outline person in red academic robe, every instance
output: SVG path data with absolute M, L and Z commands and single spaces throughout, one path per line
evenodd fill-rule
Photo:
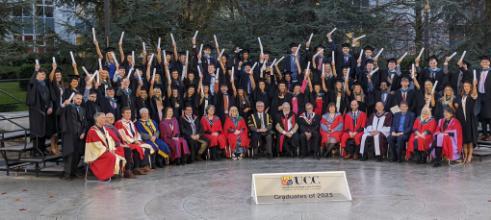
M 410 136 L 406 151 L 406 160 L 409 160 L 413 152 L 416 159 L 418 163 L 425 163 L 427 156 L 427 152 L 430 148 L 433 140 L 433 134 L 435 130 L 436 126 L 436 120 L 432 117 L 431 113 L 431 109 L 427 107 L 424 107 L 421 112 L 421 116 L 416 119 L 413 126 L 413 132 Z
M 223 133 L 223 130 L 221 120 L 215 114 L 215 107 L 209 104 L 206 110 L 206 114 L 202 117 L 200 122 L 204 133 L 203 137 L 209 141 L 209 147 L 211 155 L 211 159 L 214 160 L 216 159 L 218 154 L 218 150 L 224 150 L 227 144 L 227 140 Z
M 226 156 L 235 160 L 238 159 L 242 159 L 244 154 L 246 150 L 249 146 L 250 142 L 248 135 L 248 130 L 246 122 L 243 118 L 239 115 L 238 108 L 234 106 L 232 106 L 229 111 L 229 115 L 226 119 L 224 125 L 224 133 L 227 138 L 229 148 L 226 148 Z
M 177 120 L 174 116 L 174 112 L 173 108 L 168 107 L 165 111 L 165 116 L 161 121 L 159 127 L 161 132 L 160 136 L 162 140 L 163 140 L 170 146 L 171 150 L 171 157 L 176 164 L 177 165 L 183 165 L 188 162 L 187 157 L 191 154 L 186 140 L 181 136 L 180 131 L 179 124 Z
M 89 166 L 93 174 L 100 180 L 108 180 L 113 176 L 119 174 L 120 170 L 124 170 L 126 162 L 124 155 L 124 150 L 120 148 L 118 150 L 114 141 L 110 136 L 107 129 L 104 127 L 105 121 L 105 113 L 96 113 L 94 117 L 95 119 L 95 125 L 90 128 L 86 139 L 85 148 L 84 160 Z
M 129 178 L 134 178 L 134 175 L 144 175 L 148 172 L 143 170 L 143 167 L 149 164 L 148 155 L 145 157 L 145 153 L 143 148 L 136 144 L 125 144 L 121 141 L 123 139 L 118 130 L 114 125 L 115 123 L 115 118 L 114 113 L 110 112 L 105 115 L 106 122 L 104 126 L 108 132 L 108 133 L 111 138 L 115 143 L 117 150 L 121 150 L 124 151 L 126 162 L 124 177 Z M 148 154 L 148 149 L 146 153 Z
M 290 105 L 287 101 L 282 104 L 281 110 L 282 110 L 276 121 L 278 122 L 275 127 L 279 134 L 279 143 L 277 152 L 282 155 L 285 148 L 285 150 L 287 155 L 292 157 L 298 154 L 299 140 L 299 136 L 297 132 L 299 128 L 298 124 L 296 122 L 296 118 L 295 114 L 291 110 Z
M 366 114 L 358 109 L 359 105 L 358 101 L 354 100 L 350 103 L 351 111 L 346 114 L 344 118 L 344 132 L 341 138 L 341 142 L 340 146 L 343 151 L 342 155 L 344 156 L 344 159 L 358 159 L 358 151 L 363 133 L 367 118 Z M 347 145 L 348 140 L 355 143 Z
M 336 103 L 328 103 L 328 112 L 322 116 L 320 124 L 321 144 L 321 156 L 326 157 L 335 148 L 336 144 L 340 142 L 343 131 L 343 117 L 341 113 L 336 112 Z
M 118 120 L 114 125 L 122 139 L 122 144 L 128 145 L 132 149 L 138 149 L 134 153 L 138 152 L 141 155 L 139 156 L 144 158 L 142 161 L 141 168 L 134 170 L 137 172 L 134 174 L 144 174 L 147 172 L 151 171 L 150 164 L 153 164 L 155 153 L 156 153 L 152 147 L 152 146 L 143 142 L 135 124 L 131 120 L 132 115 L 130 107 L 123 107 L 121 111 L 122 115 L 122 119 Z
M 434 162 L 433 166 L 437 167 L 441 166 L 442 157 L 445 157 L 449 162 L 456 161 L 460 160 L 462 149 L 463 138 L 462 137 L 462 130 L 460 122 L 454 116 L 454 110 L 448 107 L 444 109 L 444 118 L 440 119 L 436 130 L 434 134 L 433 149 L 432 156 L 434 156 Z

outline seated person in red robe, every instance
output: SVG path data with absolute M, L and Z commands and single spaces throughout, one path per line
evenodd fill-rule
M 281 111 L 277 119 L 276 129 L 279 134 L 279 148 L 277 152 L 281 155 L 284 148 L 286 151 L 286 155 L 292 157 L 296 155 L 298 156 L 299 150 L 299 142 L 300 144 L 299 136 L 297 132 L 299 128 L 298 124 L 296 122 L 296 115 L 291 111 L 289 102 L 284 102 L 281 106 Z
M 431 146 L 433 139 L 433 134 L 435 130 L 436 126 L 436 120 L 432 116 L 430 107 L 424 107 L 421 112 L 421 116 L 416 119 L 413 126 L 413 132 L 410 137 L 406 151 L 406 160 L 409 160 L 414 152 L 414 157 L 418 163 L 426 163 L 427 158 L 428 154 L 427 153 Z
M 443 157 L 447 159 L 450 163 L 455 161 L 459 161 L 461 156 L 462 150 L 462 130 L 460 122 L 454 116 L 454 110 L 447 106 L 444 110 L 444 118 L 440 119 L 438 123 L 437 128 L 434 134 L 433 149 L 432 156 L 434 156 L 434 162 L 433 166 L 437 167 L 441 166 L 441 161 Z
M 121 119 L 115 123 L 115 126 L 118 131 L 121 138 L 121 143 L 129 146 L 133 149 L 139 148 L 143 149 L 141 153 L 143 153 L 145 160 L 143 160 L 144 164 L 141 165 L 143 166 L 140 170 L 144 172 L 148 172 L 151 171 L 150 164 L 155 164 L 152 160 L 156 152 L 154 150 L 151 145 L 144 143 L 134 123 L 131 119 L 132 115 L 132 110 L 128 107 L 124 107 L 121 111 L 122 115 L 122 119 Z
M 352 100 L 350 105 L 351 107 L 351 111 L 347 113 L 344 118 L 344 132 L 341 138 L 341 142 L 340 146 L 343 151 L 342 155 L 344 156 L 344 159 L 351 159 L 358 160 L 358 153 L 361 140 L 366 122 L 366 118 L 367 118 L 366 114 L 358 109 L 359 105 L 358 101 Z M 348 141 L 352 144 L 347 144 Z
M 227 137 L 228 147 L 224 150 L 226 150 L 226 156 L 233 159 L 233 160 L 242 159 L 247 148 L 249 148 L 250 141 L 248 135 L 248 130 L 246 122 L 239 114 L 238 107 L 232 106 L 229 111 L 229 116 L 225 119 L 224 128 L 225 136 Z
M 115 143 L 118 149 L 121 148 L 123 149 L 126 160 L 126 167 L 125 171 L 129 171 L 125 175 L 126 177 L 131 178 L 135 175 L 145 175 L 148 171 L 143 170 L 143 167 L 149 164 L 148 155 L 148 150 L 143 149 L 139 145 L 135 144 L 126 144 L 122 143 L 122 138 L 118 130 L 114 125 L 115 121 L 115 117 L 112 112 L 107 113 L 105 118 L 106 122 L 104 127 L 107 129 L 109 135 Z M 147 151 L 147 156 L 145 156 L 145 151 Z
M 107 129 L 104 127 L 105 121 L 105 114 L 98 111 L 94 116 L 95 125 L 90 128 L 86 139 L 85 148 L 84 160 L 89 166 L 92 172 L 97 179 L 105 181 L 115 175 L 120 174 L 120 171 L 124 169 L 126 162 L 123 149 L 117 149 L 114 140 L 110 136 Z
M 321 119 L 320 125 L 321 143 L 321 156 L 326 158 L 329 154 L 333 155 L 337 144 L 340 142 L 343 131 L 343 115 L 337 112 L 336 111 L 336 103 L 328 103 L 328 112 L 323 115 Z
M 222 124 L 220 119 L 215 114 L 215 107 L 209 104 L 206 110 L 206 115 L 201 117 L 201 125 L 204 133 L 203 137 L 208 140 L 211 157 L 212 160 L 217 160 L 218 150 L 224 150 L 227 144 L 227 140 L 223 133 Z

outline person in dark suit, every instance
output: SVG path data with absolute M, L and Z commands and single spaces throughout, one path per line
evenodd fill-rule
M 381 102 L 383 103 L 385 107 L 384 108 L 385 111 L 390 111 L 390 107 L 392 106 L 393 97 L 394 96 L 390 93 L 389 88 L 390 87 L 387 81 L 382 81 L 378 90 L 376 90 L 373 94 L 374 96 L 373 101 L 373 105 L 369 105 L 372 106 L 374 106 L 376 102 Z
M 391 104 L 394 106 L 399 105 L 402 101 L 406 102 L 409 107 L 410 105 L 410 107 L 409 111 L 414 112 L 416 112 L 416 107 L 415 103 L 416 99 L 415 96 L 415 91 L 411 89 L 409 89 L 409 79 L 406 77 L 402 77 L 401 82 L 401 88 L 394 93 L 393 101 L 395 101 Z
M 202 131 L 199 119 L 200 118 L 193 114 L 193 107 L 190 105 L 186 105 L 184 109 L 184 113 L 180 119 L 180 127 L 182 132 L 182 136 L 186 139 L 191 152 L 190 158 L 191 162 L 196 160 L 197 161 L 202 160 L 204 153 L 208 146 L 207 142 L 202 136 Z
M 222 120 L 222 124 L 228 114 L 229 109 L 231 106 L 235 106 L 235 96 L 236 95 L 231 92 L 229 92 L 228 86 L 225 84 L 221 84 L 220 87 L 220 91 L 218 92 L 216 100 L 217 100 L 217 104 L 216 106 L 217 112 L 217 116 L 219 116 Z
M 129 79 L 125 78 L 121 81 L 121 85 L 119 89 L 117 90 L 116 95 L 117 99 L 119 103 L 120 110 L 125 107 L 131 108 L 132 112 L 132 119 L 133 119 L 137 118 L 136 113 L 133 112 L 137 112 L 136 110 L 134 96 L 135 95 L 131 89 L 129 89 L 129 85 L 130 83 Z
M 407 102 L 402 101 L 399 105 L 401 111 L 395 114 L 392 122 L 391 130 L 391 134 L 389 138 L 390 150 L 390 155 L 389 155 L 393 162 L 402 162 L 404 157 L 403 151 L 405 151 L 406 143 L 408 140 L 412 130 L 413 124 L 415 117 L 414 113 L 408 111 L 408 106 Z
M 300 151 L 302 157 L 308 156 L 312 152 L 315 158 L 320 159 L 320 152 L 319 154 L 320 148 L 319 144 L 320 138 L 319 130 L 320 128 L 320 115 L 317 115 L 313 110 L 313 106 L 310 102 L 305 105 L 305 112 L 301 114 L 298 118 L 299 129 L 300 137 L 301 153 Z
M 252 149 L 257 151 L 260 146 L 264 146 L 264 150 L 267 157 L 270 158 L 273 156 L 272 146 L 273 136 L 273 122 L 271 116 L 265 112 L 265 104 L 261 101 L 256 101 L 256 110 L 249 118 L 248 122 L 248 126 L 251 137 L 251 145 Z
M 78 93 L 73 96 L 73 104 L 65 106 L 62 110 L 61 116 L 62 144 L 63 148 L 62 149 L 64 164 L 64 172 L 63 179 L 71 179 L 77 175 L 76 171 L 82 155 L 84 149 L 83 147 L 85 135 L 87 128 L 87 122 L 84 108 L 81 107 L 82 101 L 82 94 Z

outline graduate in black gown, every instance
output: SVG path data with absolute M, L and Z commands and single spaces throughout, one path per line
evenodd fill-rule
M 460 122 L 462 127 L 463 135 L 464 164 L 469 164 L 472 160 L 473 147 L 477 146 L 478 131 L 477 128 L 478 120 L 474 112 L 476 101 L 478 97 L 477 88 L 477 80 L 472 83 L 469 81 L 465 81 L 462 87 L 462 91 L 460 97 L 456 99 L 457 105 L 456 117 Z
M 30 132 L 34 147 L 37 152 L 43 154 L 45 150 L 45 140 L 47 128 L 48 118 L 49 115 L 53 114 L 52 102 L 50 96 L 49 89 L 46 82 L 46 74 L 44 70 L 38 68 L 38 66 L 35 68 L 38 69 L 33 76 L 29 82 L 27 90 L 27 98 L 26 103 L 28 107 L 29 111 L 29 120 Z

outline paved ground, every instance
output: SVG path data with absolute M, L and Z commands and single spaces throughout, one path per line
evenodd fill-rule
M 63 181 L 55 177 L 11 176 L 0 176 L 0 219 L 181 219 L 329 219 L 491 219 L 491 160 L 477 161 L 470 167 L 461 166 L 434 168 L 428 166 L 403 163 L 403 164 L 333 160 L 289 159 L 276 159 L 274 160 L 255 160 L 204 162 L 178 167 L 171 167 L 158 170 L 149 175 L 131 180 L 114 180 L 110 184 L 100 183 L 89 183 L 85 185 L 83 180 Z M 251 174 L 261 172 L 332 171 L 335 170 L 346 170 L 353 198 L 353 202 L 344 202 L 268 205 L 254 205 L 250 198 Z

